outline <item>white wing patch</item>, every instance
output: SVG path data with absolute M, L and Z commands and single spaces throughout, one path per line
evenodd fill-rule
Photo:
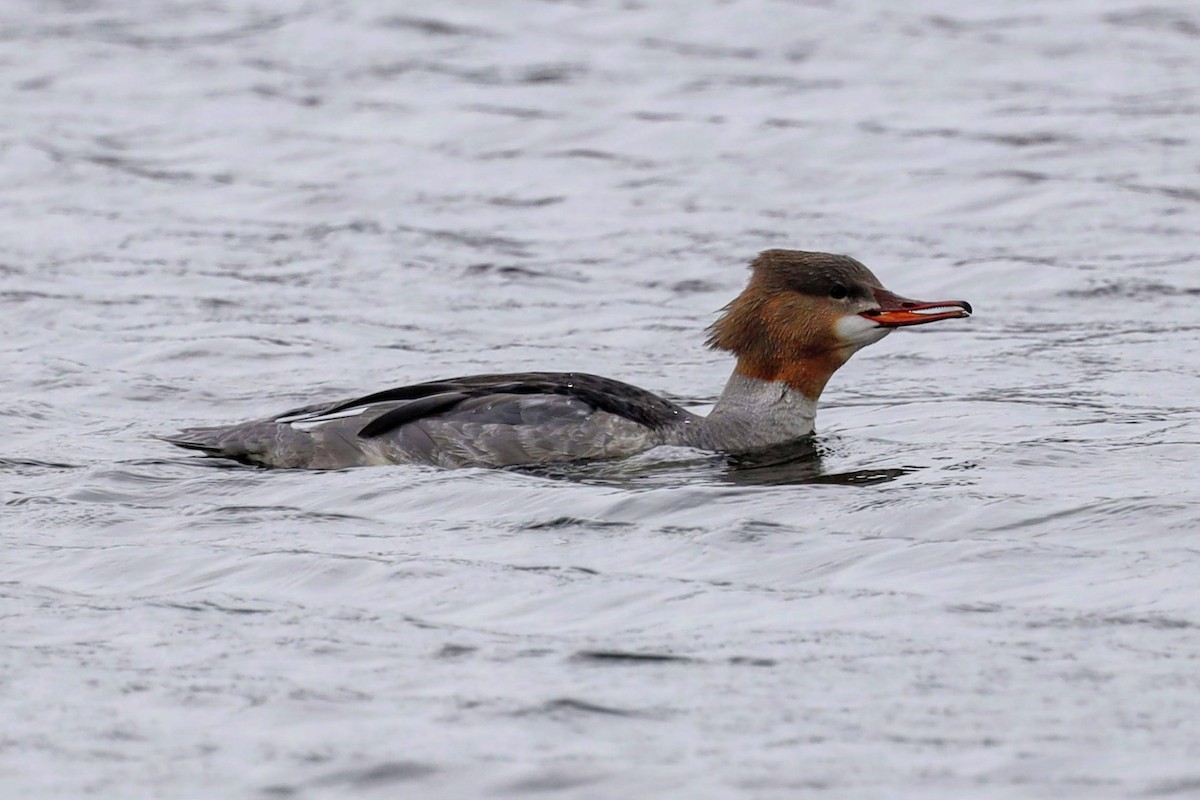
M 276 422 L 282 424 L 288 424 L 299 430 L 308 430 L 330 421 L 362 415 L 370 406 L 358 406 L 327 414 L 305 414 L 278 418 Z

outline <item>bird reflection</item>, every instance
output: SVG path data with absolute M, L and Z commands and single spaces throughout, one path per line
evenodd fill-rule
M 724 482 L 740 485 L 763 485 L 824 484 L 853 486 L 870 485 L 891 481 L 914 470 L 910 468 L 864 469 L 839 472 L 827 472 L 824 467 L 823 452 L 826 448 L 814 436 L 802 440 L 749 453 L 729 456 L 721 477 Z
M 912 468 L 880 468 L 830 472 L 824 467 L 824 456 L 832 446 L 812 436 L 799 441 L 742 454 L 700 454 L 693 450 L 676 450 L 680 457 L 610 461 L 512 468 L 511 471 L 557 480 L 631 488 L 648 485 L 675 485 L 682 482 L 709 481 L 740 486 L 770 486 L 816 484 L 852 486 L 867 486 L 890 481 L 915 470 Z

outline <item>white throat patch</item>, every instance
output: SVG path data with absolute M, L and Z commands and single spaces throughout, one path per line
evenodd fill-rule
M 856 350 L 879 341 L 890 333 L 892 329 L 878 324 L 869 319 L 857 314 L 841 316 L 835 324 L 835 333 L 842 345 Z

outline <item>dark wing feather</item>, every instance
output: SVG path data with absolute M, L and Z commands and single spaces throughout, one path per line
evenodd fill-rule
M 358 435 L 369 438 L 383 435 L 405 424 L 450 410 L 465 400 L 495 395 L 558 395 L 576 399 L 595 409 L 625 418 L 651 429 L 659 429 L 677 421 L 684 412 L 681 408 L 643 389 L 619 381 L 583 373 L 513 373 L 462 377 L 389 389 L 322 409 L 322 415 L 333 414 L 356 407 L 388 402 L 403 402 L 400 407 L 387 411 L 364 426 Z
M 390 410 L 375 418 L 361 429 L 358 434 L 360 437 L 367 438 L 378 436 L 393 430 L 405 424 L 449 410 L 463 401 L 468 399 L 470 395 L 460 392 L 444 392 L 412 400 Z

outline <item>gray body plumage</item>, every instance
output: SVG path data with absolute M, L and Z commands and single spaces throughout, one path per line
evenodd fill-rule
M 638 387 L 591 375 L 572 373 L 526 373 L 511 375 L 475 376 L 403 387 L 345 402 L 304 407 L 275 417 L 226 427 L 190 428 L 168 439 L 176 445 L 256 465 L 287 468 L 327 469 L 412 462 L 446 467 L 473 466 L 499 467 L 627 457 L 664 444 L 740 452 L 798 439 L 812 431 L 816 403 L 778 383 L 770 383 L 734 374 L 712 413 L 703 418 Z

